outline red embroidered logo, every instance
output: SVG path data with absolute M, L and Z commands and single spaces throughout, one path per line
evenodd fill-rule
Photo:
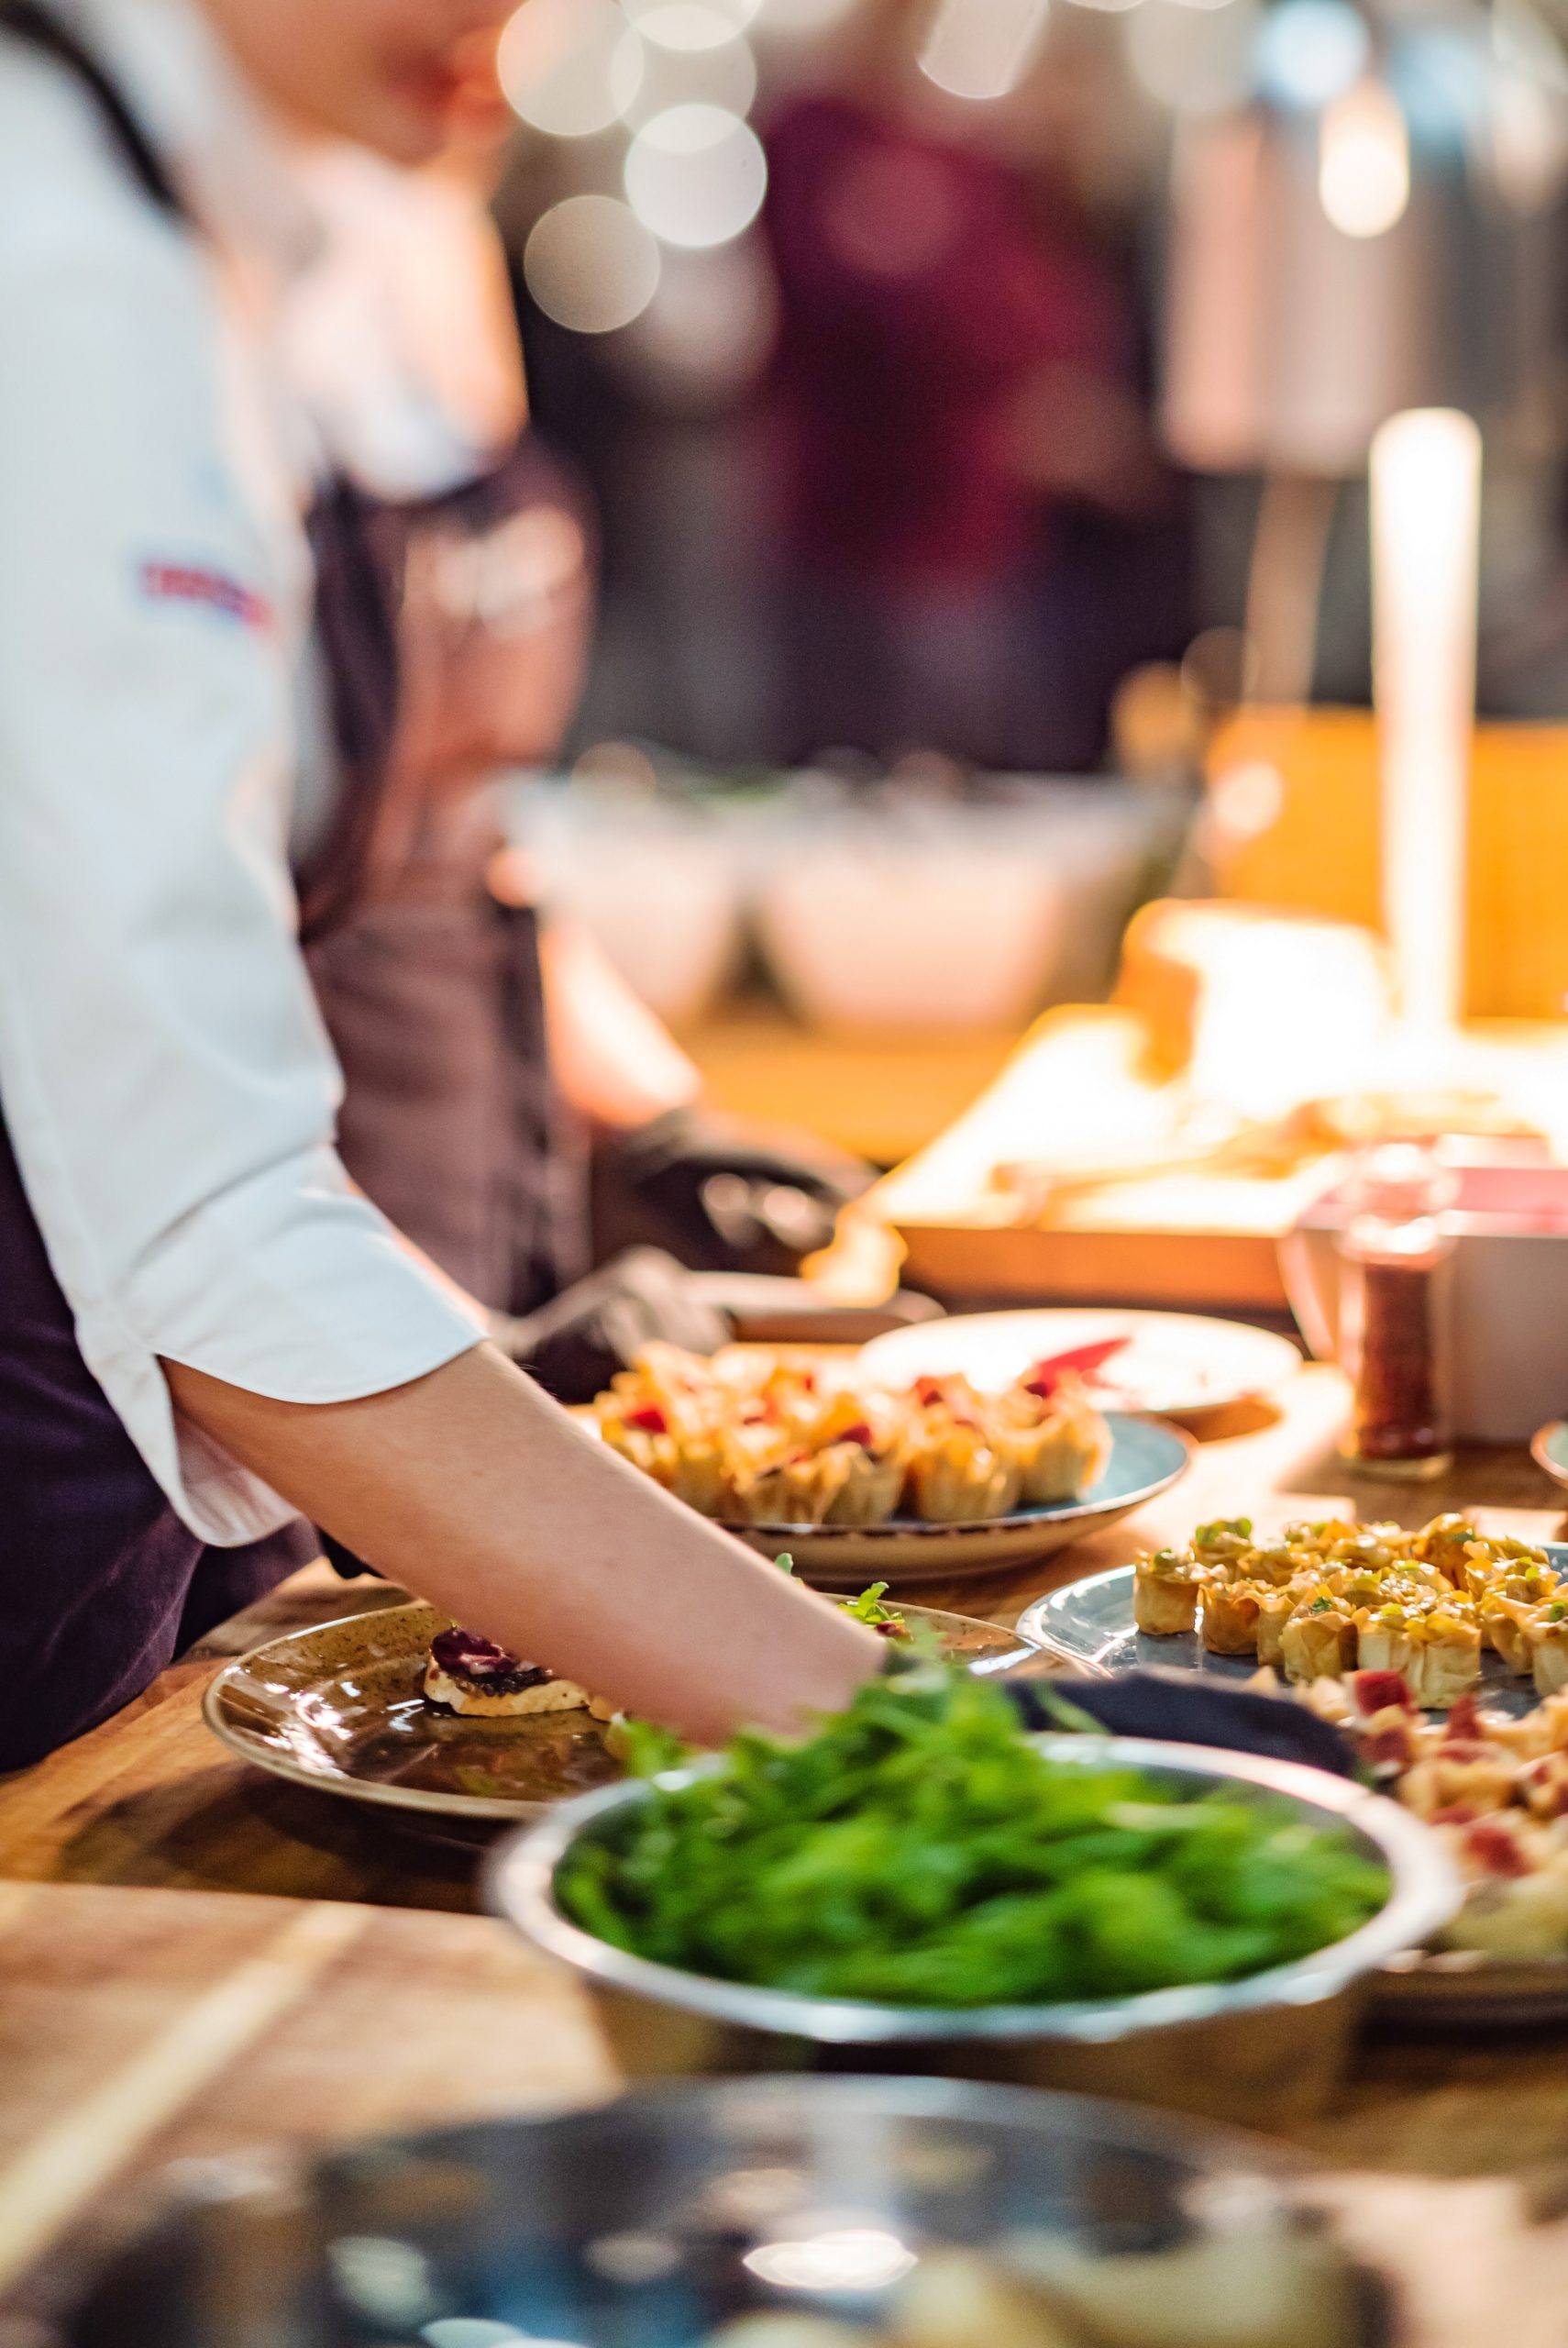
M 271 607 L 265 599 L 233 578 L 215 570 L 193 565 L 149 561 L 142 563 L 138 578 L 141 593 L 149 599 L 198 603 L 256 629 L 267 630 L 272 624 Z

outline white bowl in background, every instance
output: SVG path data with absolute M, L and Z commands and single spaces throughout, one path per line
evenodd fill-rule
M 742 949 L 744 910 L 739 853 L 733 835 L 698 809 L 616 793 L 546 788 L 519 796 L 513 836 L 536 859 L 545 900 L 583 925 L 626 982 L 660 1018 L 678 1027 L 699 1019 L 733 979 Z
M 1058 879 L 1011 812 L 964 808 L 908 821 L 870 812 L 802 822 L 779 841 L 774 867 L 759 882 L 756 916 L 760 940 L 780 988 L 801 1015 L 818 1027 L 839 1031 L 961 1030 L 1020 1024 L 1041 1004 L 1062 936 L 1063 889 Z

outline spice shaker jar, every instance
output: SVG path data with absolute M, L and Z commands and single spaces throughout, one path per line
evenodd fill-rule
M 1354 1389 L 1352 1424 L 1342 1451 L 1348 1464 L 1381 1477 L 1417 1479 L 1441 1475 L 1452 1463 L 1452 1257 L 1456 1240 L 1445 1219 L 1458 1194 L 1458 1179 L 1427 1145 L 1391 1142 L 1367 1149 L 1358 1159 L 1349 1188 L 1350 1220 L 1335 1244 L 1341 1259 L 1340 1359 Z

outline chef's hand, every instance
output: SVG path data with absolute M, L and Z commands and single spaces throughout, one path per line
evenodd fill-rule
M 607 1387 L 616 1373 L 630 1367 L 650 1341 L 664 1341 L 705 1357 L 729 1343 L 734 1331 L 728 1316 L 701 1299 L 689 1272 L 668 1254 L 648 1246 L 627 1250 L 537 1311 L 524 1317 L 491 1314 L 489 1333 L 500 1350 L 565 1403 L 585 1403 Z
M 871 1186 L 876 1172 L 869 1165 L 801 1131 L 726 1116 L 698 1103 L 675 1109 L 618 1139 L 608 1173 L 624 1226 L 667 1248 L 691 1268 L 792 1276 L 803 1258 L 830 1245 L 840 1211 Z

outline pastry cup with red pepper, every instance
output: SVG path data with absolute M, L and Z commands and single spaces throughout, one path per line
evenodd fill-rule
M 1021 1384 L 998 1399 L 991 1415 L 999 1446 L 1010 1456 L 1019 1470 L 1021 1500 L 1028 1506 L 1046 1506 L 1077 1500 L 1102 1476 L 1110 1457 L 1111 1434 L 1106 1419 L 1089 1403 L 1079 1379 L 1065 1378 L 1053 1394 L 1043 1396 Z
M 908 1468 L 907 1490 L 918 1516 L 934 1523 L 970 1523 L 988 1521 L 1010 1512 L 1019 1501 L 1021 1479 L 1016 1462 L 992 1443 L 984 1426 L 930 1413 L 913 1448 Z
M 674 1425 L 662 1406 L 649 1402 L 624 1411 L 613 1410 L 601 1414 L 601 1437 L 611 1447 L 679 1499 L 703 1514 L 720 1518 L 729 1513 L 730 1479 L 723 1444 L 715 1434 Z

